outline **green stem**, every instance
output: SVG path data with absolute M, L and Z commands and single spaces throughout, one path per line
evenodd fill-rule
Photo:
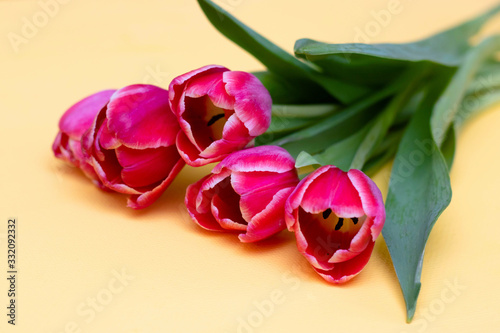
M 340 109 L 337 104 L 318 104 L 296 105 L 292 105 L 288 104 L 284 105 L 277 104 L 273 104 L 272 108 L 272 112 L 273 116 L 288 118 L 314 118 L 326 116 Z

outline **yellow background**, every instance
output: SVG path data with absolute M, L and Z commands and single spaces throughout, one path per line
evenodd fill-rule
M 205 232 L 190 221 L 182 205 L 185 187 L 207 173 L 211 168 L 185 169 L 156 205 L 139 212 L 126 208 L 126 197 L 99 191 L 77 170 L 54 158 L 51 148 L 60 115 L 74 102 L 101 89 L 117 88 L 134 83 L 152 83 L 166 88 L 172 77 L 213 62 L 237 70 L 261 70 L 262 65 L 211 28 L 195 1 L 139 1 L 67 0 L 52 11 L 53 17 L 44 22 L 41 2 L 4 0 L 0 2 L 0 310 L 0 332 L 30 332 L 106 332 L 362 332 L 496 332 L 500 323 L 500 226 L 499 171 L 500 109 L 494 107 L 471 121 L 460 134 L 455 164 L 451 174 L 454 200 L 436 224 L 428 243 L 422 277 L 423 284 L 414 322 L 407 326 L 402 295 L 383 239 L 379 238 L 371 261 L 359 276 L 344 286 L 330 286 L 316 275 L 296 249 L 293 236 L 285 232 L 272 240 L 256 244 L 240 244 L 234 235 Z M 391 1 L 323 1 L 223 0 L 217 2 L 243 21 L 291 52 L 294 40 L 305 37 L 334 42 L 354 42 L 358 33 L 377 23 L 372 13 L 387 9 Z M 400 1 L 400 14 L 391 15 L 390 22 L 371 31 L 370 42 L 402 42 L 422 38 L 486 10 L 496 2 L 488 0 Z M 18 219 L 18 310 L 16 327 L 7 325 L 6 226 L 9 217 Z M 15 52 L 7 36 L 21 35 L 24 24 L 35 21 L 40 25 Z M 93 297 L 106 304 L 92 315 L 88 303 Z M 386 185 L 388 168 L 375 179 L 383 189 Z M 130 278 L 121 284 L 114 276 L 124 270 Z

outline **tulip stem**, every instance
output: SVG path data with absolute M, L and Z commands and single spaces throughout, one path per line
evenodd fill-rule
M 272 112 L 273 116 L 288 118 L 313 118 L 325 116 L 332 114 L 334 112 L 339 110 L 339 105 L 335 104 L 313 104 L 301 105 L 279 104 L 273 104 L 272 108 Z

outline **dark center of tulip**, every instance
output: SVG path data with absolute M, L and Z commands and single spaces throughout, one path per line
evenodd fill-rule
M 359 217 L 347 218 L 340 217 L 335 214 L 332 215 L 332 209 L 329 208 L 321 213 L 323 219 L 326 223 L 321 224 L 328 230 L 333 231 L 350 232 L 359 230 L 361 223 L 358 227 Z
M 308 252 L 312 254 L 317 258 L 325 261 L 329 260 L 334 253 L 340 249 L 348 249 L 354 236 L 358 233 L 363 224 L 366 219 L 366 215 L 358 217 L 343 217 L 339 216 L 330 208 L 315 214 L 308 213 L 301 209 L 299 211 L 299 219 L 301 226 L 301 230 L 309 245 Z
M 224 113 L 220 113 L 222 114 L 219 114 L 212 116 L 212 118 L 208 121 L 207 126 L 211 126 L 212 125 L 217 121 L 225 116 Z
M 332 212 L 332 211 L 330 208 L 326 210 L 322 213 L 323 219 L 327 219 L 330 215 Z
M 343 218 L 339 218 L 337 224 L 335 226 L 335 230 L 337 231 L 341 229 L 343 225 L 344 220 Z
M 234 112 L 234 110 L 228 110 L 215 106 L 208 96 L 197 97 L 199 98 L 186 97 L 185 102 L 185 112 L 182 117 L 190 124 L 193 135 L 200 149 L 205 149 L 214 141 L 222 139 L 223 130 L 227 120 Z

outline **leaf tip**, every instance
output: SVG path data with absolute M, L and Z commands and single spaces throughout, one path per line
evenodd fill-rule
M 415 283 L 414 288 L 412 295 L 406 298 L 405 296 L 406 309 L 407 315 L 406 322 L 409 323 L 412 321 L 415 314 L 417 301 L 421 286 L 421 282 Z

